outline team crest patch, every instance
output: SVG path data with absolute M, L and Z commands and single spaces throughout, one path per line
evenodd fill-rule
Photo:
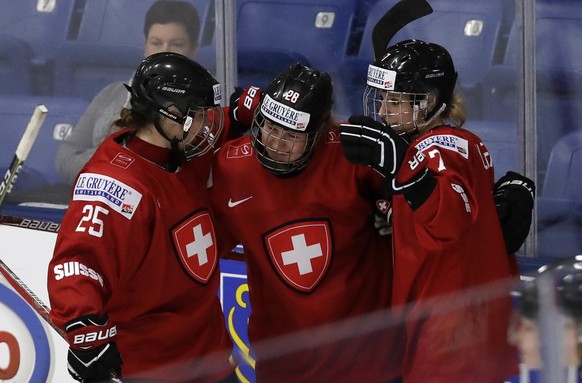
M 391 208 L 391 203 L 387 200 L 383 199 L 379 199 L 375 202 L 377 210 L 380 212 L 384 214 L 387 214 Z
M 332 243 L 330 226 L 328 221 L 322 220 L 321 221 L 295 222 L 279 228 L 265 235 L 264 240 L 268 254 L 276 271 L 289 286 L 302 292 L 311 292 L 323 279 L 331 263 Z
M 252 144 L 249 143 L 238 146 L 232 145 L 228 146 L 226 155 L 227 159 L 239 158 L 244 157 L 250 156 L 253 154 L 253 150 L 251 145 Z
M 176 252 L 181 263 L 188 275 L 200 283 L 205 284 L 209 281 L 218 263 L 218 253 L 215 233 L 211 217 L 207 210 L 203 210 L 195 213 L 173 228 L 171 234 Z
M 142 194 L 136 190 L 122 182 L 109 176 L 93 173 L 83 173 L 79 175 L 73 193 L 73 200 L 78 201 L 101 202 L 105 204 L 126 218 L 131 220 L 142 198 Z

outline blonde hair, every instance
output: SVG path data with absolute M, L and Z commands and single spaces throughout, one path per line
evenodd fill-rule
M 452 96 L 450 103 L 444 111 L 442 115 L 443 119 L 449 120 L 455 123 L 457 127 L 462 127 L 466 120 L 466 106 L 463 99 L 459 94 L 455 92 Z

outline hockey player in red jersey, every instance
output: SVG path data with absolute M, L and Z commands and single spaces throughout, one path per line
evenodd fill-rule
M 52 310 L 50 316 L 54 323 L 65 332 L 69 343 L 68 368 L 73 378 L 86 382 L 102 381 L 112 376 L 151 382 L 236 382 L 229 358 L 232 348 L 217 295 L 219 281 L 218 250 L 207 187 L 213 146 L 219 138 L 223 124 L 219 84 L 205 69 L 190 59 L 175 53 L 158 53 L 145 59 L 136 72 L 130 88 L 132 110 L 124 109 L 116 123 L 122 130 L 107 139 L 81 171 L 74 186 L 72 200 L 64 217 L 48 272 L 48 288 Z
M 296 63 L 285 70 L 267 86 L 262 96 L 255 92 L 254 97 L 262 97 L 248 136 L 226 143 L 216 155 L 212 172 L 213 184 L 210 190 L 219 232 L 225 235 L 225 252 L 240 242 L 245 250 L 251 307 L 248 329 L 250 342 L 256 355 L 256 382 L 386 382 L 398 374 L 399 364 L 392 354 L 396 349 L 386 314 L 389 307 L 392 275 L 391 244 L 389 238 L 377 236 L 369 217 L 377 198 L 383 194 L 382 177 L 367 166 L 351 164 L 344 156 L 338 138 L 337 124 L 332 117 L 332 84 L 329 74 Z M 248 105 L 256 105 L 250 96 Z
M 507 343 L 507 330 L 511 307 L 508 291 L 517 269 L 515 257 L 507 252 L 492 193 L 494 186 L 493 166 L 487 149 L 479 138 L 461 127 L 465 119 L 462 101 L 453 93 L 457 76 L 450 54 L 442 46 L 415 40 L 409 40 L 389 47 L 381 58 L 369 67 L 365 99 L 369 107 L 365 112 L 366 116 L 351 116 L 348 123 L 340 126 L 340 137 L 346 156 L 354 163 L 369 165 L 383 175 L 392 198 L 393 214 L 394 267 L 393 308 L 407 308 L 407 319 L 405 324 L 406 344 L 404 351 L 403 378 L 405 383 L 498 382 L 517 370 L 518 360 L 516 350 Z

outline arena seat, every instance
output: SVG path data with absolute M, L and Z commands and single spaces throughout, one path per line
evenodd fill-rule
M 75 12 L 74 7 L 76 0 L 43 1 L 24 1 L 0 0 L 0 34 L 13 37 L 25 42 L 32 50 L 32 57 L 27 67 L 30 68 L 30 82 L 32 89 L 28 94 L 50 94 L 52 90 L 52 79 L 50 67 L 50 61 L 54 54 L 55 48 L 68 38 L 70 20 Z
M 357 1 L 353 0 L 317 0 L 313 1 L 299 0 L 272 1 L 240 0 L 237 3 L 237 43 L 240 55 L 244 55 L 245 51 L 280 50 L 305 57 L 316 69 L 333 72 L 343 60 L 345 56 L 352 24 L 355 16 Z M 256 65 L 262 65 L 259 60 Z
M 555 145 L 551 153 L 542 191 L 536 201 L 538 208 L 538 256 L 566 257 L 575 254 L 582 254 L 582 130 L 564 135 Z
M 507 171 L 511 170 L 515 171 L 517 166 L 517 154 L 516 127 L 515 123 L 511 122 L 472 120 L 468 120 L 463 127 L 479 136 L 487 148 L 491 156 L 494 167 L 496 180 L 505 175 Z
M 265 88 L 282 70 L 295 63 L 300 62 L 306 65 L 311 65 L 309 61 L 303 56 L 295 52 L 287 51 L 264 49 L 246 49 L 238 51 L 238 84 L 242 87 L 249 85 Z
M 91 99 L 106 85 L 113 81 L 128 81 L 142 59 L 144 50 L 144 38 L 143 27 L 146 12 L 156 0 L 105 0 L 85 2 L 78 10 L 80 16 L 75 19 L 78 24 L 68 40 L 56 46 L 52 67 L 54 81 L 52 94 L 61 97 L 79 97 Z M 211 17 L 214 11 L 214 0 L 190 0 L 199 12 L 201 24 L 201 35 L 206 19 Z
M 450 52 L 459 75 L 457 84 L 467 104 L 470 118 L 476 119 L 482 117 L 482 86 L 484 77 L 494 60 L 498 46 L 498 39 L 504 20 L 504 6 L 501 0 L 487 1 L 471 0 L 435 0 L 429 2 L 434 12 L 409 24 L 395 35 L 388 45 L 392 45 L 400 41 L 413 38 L 435 43 L 442 45 Z M 370 6 L 359 50 L 356 56 L 347 60 L 339 70 L 337 75 L 338 83 L 338 111 L 343 115 L 361 113 L 361 104 L 359 97 L 363 94 L 367 66 L 373 61 L 372 31 L 379 20 L 398 0 L 379 0 Z
M 52 57 L 52 49 L 67 38 L 69 23 L 74 7 L 74 0 L 62 0 L 51 2 L 0 0 L 0 34 L 9 35 L 25 41 L 33 49 L 35 56 L 38 60 L 44 60 L 48 57 Z
M 83 14 L 76 40 L 84 42 L 133 46 L 143 48 L 144 40 L 143 28 L 146 12 L 156 0 L 102 0 L 98 1 L 87 1 L 83 9 Z M 200 40 L 206 27 L 206 23 L 214 20 L 214 0 L 187 0 L 197 9 L 200 19 L 201 27 Z
M 70 131 L 88 104 L 85 100 L 74 98 L 23 96 L 1 96 L 0 101 L 0 133 L 2 137 L 0 144 L 0 167 L 5 169 L 8 167 L 24 131 L 36 106 L 40 104 L 46 105 L 48 113 L 44 123 L 40 130 L 32 149 L 23 167 L 23 171 L 17 183 L 24 186 L 15 188 L 28 190 L 62 182 L 55 166 L 55 157 L 58 146 Z
M 31 94 L 32 90 L 31 65 L 33 54 L 32 48 L 24 41 L 10 36 L 0 35 L 0 94 Z
M 553 147 L 560 137 L 574 131 L 582 130 L 582 53 L 578 46 L 578 36 L 582 35 L 582 3 L 574 1 L 564 1 L 558 2 L 546 0 L 536 1 L 536 111 L 538 139 L 538 168 L 542 169 L 540 175 L 547 166 L 549 157 Z M 503 63 L 492 67 L 486 77 L 487 87 L 484 94 L 484 113 L 488 118 L 515 121 L 517 117 L 517 101 L 518 49 L 518 35 L 521 29 L 516 21 L 511 29 Z M 559 37 L 556 37 L 556 31 L 560 31 Z
M 107 84 L 117 81 L 129 81 L 143 58 L 143 47 L 132 47 L 120 45 L 80 42 L 66 42 L 57 48 L 54 61 L 54 95 L 61 97 L 78 97 L 90 100 Z

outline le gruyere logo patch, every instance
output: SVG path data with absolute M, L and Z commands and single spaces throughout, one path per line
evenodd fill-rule
M 420 151 L 424 151 L 430 147 L 436 146 L 437 147 L 453 151 L 458 153 L 465 158 L 468 158 L 468 140 L 452 135 L 433 135 L 435 136 L 430 136 L 416 144 L 416 148 Z
M 261 104 L 261 110 L 262 114 L 281 126 L 297 131 L 305 131 L 310 121 L 310 114 L 305 112 L 299 111 L 277 101 L 271 98 L 269 95 L 265 95 L 265 97 Z
M 74 189 L 73 196 L 73 201 L 81 201 L 100 202 L 104 203 L 117 212 L 128 219 L 132 218 L 142 198 L 142 194 L 124 183 L 110 177 L 104 175 L 92 173 L 82 173 L 78 179 Z

